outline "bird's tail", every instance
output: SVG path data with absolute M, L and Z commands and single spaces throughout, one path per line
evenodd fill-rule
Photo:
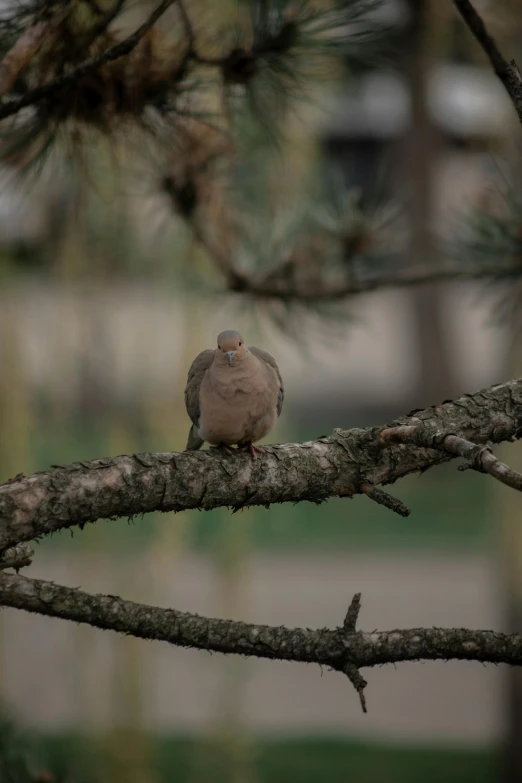
M 198 432 L 198 428 L 193 424 L 189 432 L 186 450 L 196 450 L 200 449 L 204 442 L 199 436 Z

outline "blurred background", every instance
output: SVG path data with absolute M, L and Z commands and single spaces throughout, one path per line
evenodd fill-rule
M 516 284 L 456 281 L 354 296 L 330 312 L 227 294 L 204 249 L 158 187 L 162 173 L 152 159 L 141 169 L 132 138 L 122 139 L 116 159 L 103 143 L 92 142 L 80 168 L 47 161 L 38 176 L 26 176 L 16 155 L 0 169 L 0 480 L 75 461 L 130 452 L 183 450 L 190 425 L 182 402 L 187 370 L 197 352 L 213 345 L 218 331 L 232 327 L 276 357 L 286 383 L 285 405 L 271 442 L 311 440 L 332 430 L 387 422 L 396 416 L 521 374 L 517 309 L 510 306 Z M 367 671 L 369 713 L 364 715 L 345 677 L 310 666 L 233 658 L 179 649 L 6 609 L 0 613 L 0 696 L 7 718 L 1 733 L 5 748 L 31 748 L 33 764 L 56 776 L 37 779 L 124 783 L 297 782 L 522 781 L 522 674 L 472 662 L 409 663 Z M 247 510 L 151 514 L 133 521 L 101 522 L 71 536 L 69 532 L 41 541 L 28 575 L 166 607 L 269 624 L 315 627 L 338 625 L 354 592 L 362 591 L 361 628 L 448 626 L 522 631 L 522 514 L 518 494 L 471 471 L 459 474 L 454 463 L 401 481 L 394 491 L 413 511 L 405 520 L 365 498 Z M 402 256 L 408 264 L 436 262 L 444 252 L 440 240 L 480 199 L 496 197 L 517 170 L 520 127 L 506 94 L 449 1 L 387 0 L 383 11 L 394 37 L 393 57 L 348 70 L 340 59 L 334 77 L 314 85 L 313 98 L 285 117 L 285 133 L 276 149 L 245 133 L 252 156 L 243 161 L 239 191 L 249 193 L 250 222 L 263 238 L 275 198 L 283 199 L 291 223 L 305 182 L 340 178 L 347 193 L 376 193 L 389 204 L 404 199 L 409 239 Z M 522 8 L 518 0 L 478 2 L 505 53 L 520 53 Z M 522 448 L 515 443 L 497 451 L 515 467 L 522 464 Z M 220 0 L 218 13 L 227 14 L 234 4 Z

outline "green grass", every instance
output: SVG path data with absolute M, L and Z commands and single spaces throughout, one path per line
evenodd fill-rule
M 118 765 L 100 753 L 100 743 L 79 742 L 78 737 L 54 736 L 40 739 L 41 757 L 45 758 L 49 769 L 69 772 L 71 783 L 75 780 L 75 765 L 81 767 L 83 780 L 87 780 L 86 771 L 90 767 L 90 779 L 94 782 L 110 779 L 111 783 L 122 783 L 125 776 L 125 759 L 121 757 L 121 749 L 128 748 L 128 763 L 132 755 L 132 769 L 150 770 L 154 783 L 228 783 L 232 780 L 260 783 L 419 783 L 495 783 L 499 778 L 500 756 L 495 750 L 412 747 L 399 744 L 382 744 L 335 739 L 302 738 L 258 741 L 238 744 L 233 739 L 202 743 L 192 739 L 171 737 L 151 738 L 143 745 L 147 758 L 136 759 L 135 746 L 131 743 L 125 744 L 125 736 L 119 736 Z

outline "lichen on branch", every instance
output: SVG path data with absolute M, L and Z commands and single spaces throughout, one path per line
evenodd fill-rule
M 317 503 L 332 497 L 344 497 L 368 491 L 368 487 L 389 484 L 412 472 L 421 471 L 454 458 L 456 454 L 439 446 L 448 435 L 455 435 L 477 445 L 492 444 L 519 438 L 522 432 L 522 379 L 516 379 L 400 418 L 388 425 L 347 430 L 335 429 L 331 435 L 304 443 L 272 445 L 255 463 L 243 454 L 224 455 L 215 451 L 148 453 L 104 458 L 62 466 L 27 477 L 17 477 L 0 487 L 0 551 L 22 542 L 77 525 L 81 527 L 102 518 L 114 518 L 156 511 L 176 511 L 222 507 L 239 508 L 285 502 L 311 501 Z M 382 444 L 382 430 L 405 427 L 412 428 L 423 435 L 411 442 L 395 445 Z
M 354 597 L 344 623 L 336 628 L 315 629 L 260 625 L 238 621 L 204 617 L 181 611 L 150 606 L 107 595 L 94 595 L 50 582 L 2 573 L 0 577 L 0 605 L 7 606 L 47 616 L 89 624 L 100 629 L 110 630 L 144 639 L 159 640 L 183 647 L 267 659 L 319 664 L 345 674 L 358 692 L 362 708 L 366 712 L 365 681 L 359 672 L 360 668 L 404 661 L 456 659 L 522 665 L 522 636 L 482 630 L 423 628 L 368 632 L 355 630 L 355 623 L 360 607 L 360 594 Z

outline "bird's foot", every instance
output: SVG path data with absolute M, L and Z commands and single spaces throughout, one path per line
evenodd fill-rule
M 214 447 L 218 450 L 224 451 L 228 456 L 232 456 L 234 452 L 234 450 L 224 443 L 220 443 L 218 446 Z
M 262 454 L 266 454 L 266 450 L 261 447 L 254 446 L 252 442 L 248 442 L 246 443 L 238 444 L 238 451 L 247 451 L 251 456 L 253 460 L 256 460 L 256 453 Z

